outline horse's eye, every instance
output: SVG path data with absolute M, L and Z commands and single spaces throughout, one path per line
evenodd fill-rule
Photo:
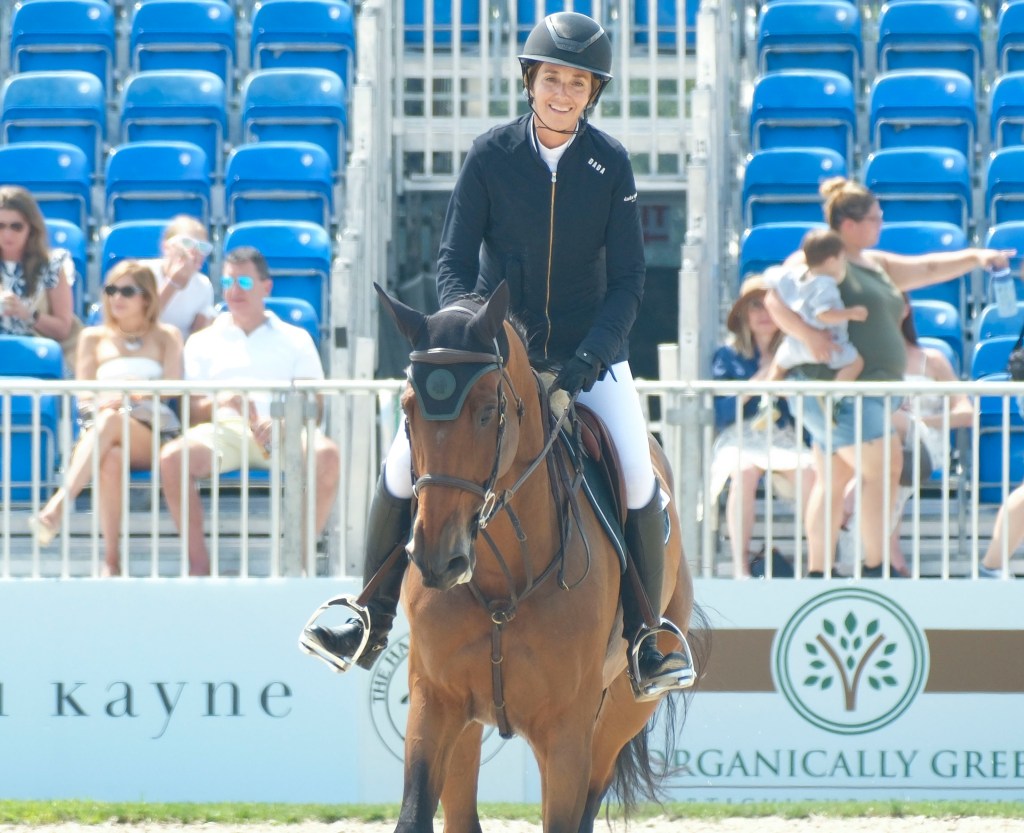
M 482 409 L 478 417 L 479 425 L 481 427 L 487 427 L 491 422 L 493 420 L 497 410 L 496 406 L 491 405 Z

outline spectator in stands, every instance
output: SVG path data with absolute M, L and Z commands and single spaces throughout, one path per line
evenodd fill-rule
M 75 268 L 69 253 L 62 249 L 50 250 L 46 225 L 37 203 L 28 190 L 15 186 L 0 186 L 0 270 L 2 274 L 2 287 L 0 293 L 0 334 L 44 336 L 61 343 L 65 353 L 65 363 L 74 369 L 74 352 L 82 322 L 74 315 L 72 287 L 75 279 Z
M 190 404 L 191 427 L 183 436 L 165 445 L 160 456 L 163 491 L 172 517 L 181 530 L 182 506 L 182 455 L 188 456 L 188 548 L 192 575 L 209 574 L 209 560 L 203 529 L 203 516 L 196 480 L 211 476 L 215 453 L 222 472 L 238 469 L 246 458 L 250 467 L 265 470 L 271 467 L 270 443 L 272 434 L 269 393 L 245 392 L 246 382 L 286 383 L 303 379 L 323 380 L 324 373 L 316 347 L 306 331 L 281 320 L 265 308 L 265 298 L 271 293 L 272 283 L 264 256 L 253 247 L 239 247 L 226 254 L 221 285 L 227 310 L 185 342 L 184 355 L 185 378 L 190 381 L 218 382 L 228 387 L 214 397 L 194 396 Z M 340 467 L 338 447 L 318 431 L 313 438 L 316 472 L 315 515 L 318 534 L 325 528 L 337 491 Z M 248 403 L 248 422 L 244 421 L 246 399 Z
M 184 339 L 211 323 L 214 313 L 214 290 L 208 277 L 200 271 L 212 249 L 205 226 L 196 218 L 186 215 L 178 215 L 172 219 L 164 230 L 161 241 L 162 258 L 147 262 L 156 276 L 159 288 L 161 309 L 161 320 L 178 328 Z
M 746 396 L 740 404 L 735 396 L 716 396 L 715 401 L 715 425 L 717 433 L 711 468 L 711 498 L 715 501 L 728 480 L 730 484 L 726 507 L 726 516 L 735 578 L 750 577 L 752 560 L 754 572 L 764 574 L 764 550 L 756 556 L 749 550 L 754 523 L 758 487 L 767 471 L 771 470 L 779 483 L 793 495 L 800 494 L 804 506 L 814 477 L 809 449 L 800 449 L 786 399 L 776 399 L 776 419 L 770 430 L 757 430 L 752 426 L 758 416 L 758 396 Z M 712 378 L 720 380 L 766 380 L 783 334 L 763 306 L 767 287 L 762 277 L 756 276 L 745 280 L 727 319 L 727 325 L 732 335 L 728 343 L 718 349 L 712 360 Z M 737 423 L 737 406 L 742 406 L 742 422 Z M 783 569 L 773 569 L 773 576 L 787 572 Z M 780 566 L 780 556 L 774 556 L 773 565 Z
M 846 266 L 843 240 L 831 229 L 813 229 L 804 236 L 801 245 L 806 267 L 798 272 L 782 267 L 774 267 L 764 272 L 765 283 L 812 327 L 829 331 L 835 346 L 828 365 L 835 372 L 835 381 L 852 382 L 858 378 L 863 368 L 863 360 L 848 339 L 848 321 L 864 321 L 868 311 L 861 305 L 846 308 L 843 303 L 838 288 L 845 278 Z M 780 345 L 766 380 L 775 381 L 783 379 L 790 368 L 814 361 L 803 342 L 792 336 L 785 336 Z M 771 401 L 766 397 L 762 403 Z
M 901 328 L 904 311 L 903 292 L 955 278 L 973 269 L 1004 267 L 1008 261 L 1008 252 L 977 248 L 908 257 L 876 250 L 883 216 L 876 196 L 864 186 L 841 176 L 824 181 L 820 188 L 827 224 L 843 238 L 847 261 L 847 276 L 839 288 L 845 306 L 864 305 L 869 312 L 866 321 L 849 323 L 849 338 L 864 360 L 861 381 L 901 380 L 906 370 L 906 349 Z M 848 396 L 839 403 L 832 421 L 823 412 L 819 396 L 805 397 L 805 423 L 814 443 L 815 466 L 818 473 L 809 501 L 806 529 L 809 555 L 808 576 L 822 576 L 831 565 L 840 526 L 845 490 L 856 475 L 862 486 L 863 577 L 882 577 L 885 546 L 890 533 L 888 525 L 876 523 L 878 518 L 892 518 L 902 464 L 902 445 L 886 420 L 885 397 L 867 396 L 861 398 L 862 420 L 860 437 L 856 436 L 857 400 Z M 766 297 L 768 309 L 784 331 L 803 340 L 819 363 L 801 365 L 790 371 L 789 378 L 823 381 L 834 377 L 827 364 L 834 348 L 829 334 L 809 326 L 773 292 Z M 794 253 L 787 263 L 795 267 L 803 260 L 802 252 Z M 831 529 L 825 529 L 826 501 L 830 501 Z M 833 453 L 830 462 L 824 458 L 825 443 L 830 443 Z M 831 541 L 832 551 L 826 553 L 826 540 Z
M 147 394 L 124 394 L 120 391 L 100 394 L 79 393 L 78 402 L 83 431 L 73 451 L 62 485 L 29 523 L 41 547 L 48 545 L 59 530 L 65 504 L 74 501 L 91 479 L 93 453 L 99 461 L 98 511 L 105 552 L 104 575 L 120 575 L 119 545 L 122 503 L 123 456 L 127 453 L 130 470 L 148 470 L 152 463 L 152 438 L 158 422 L 161 438 L 168 439 L 180 430 L 178 418 L 168 405 Z M 76 379 L 83 381 L 99 380 L 117 382 L 182 378 L 182 340 L 176 328 L 158 322 L 159 307 L 155 277 L 150 269 L 138 261 L 124 260 L 110 270 L 104 288 L 102 324 L 82 329 L 77 356 Z
M 946 396 L 941 394 L 921 394 L 906 397 L 892 415 L 893 425 L 903 449 L 903 459 L 899 491 L 894 512 L 893 529 L 890 545 L 890 560 L 892 572 L 904 576 L 910 575 L 901 546 L 901 528 L 902 516 L 907 503 L 914 494 L 913 473 L 916 444 L 920 486 L 926 484 L 928 480 L 948 467 L 951 451 L 943 425 Z M 956 382 L 958 378 L 950 362 L 940 350 L 920 346 L 909 297 L 904 294 L 904 308 L 901 329 L 905 343 L 907 362 L 904 380 L 912 383 L 931 382 Z M 974 407 L 970 398 L 963 394 L 953 394 L 949 397 L 949 429 L 968 428 L 972 424 Z M 846 507 L 848 518 L 854 512 L 855 490 L 848 486 Z
M 442 232 L 437 274 L 438 296 L 443 306 L 473 291 L 487 296 L 504 280 L 511 290 L 511 309 L 527 326 L 530 360 L 558 371 L 553 386 L 575 396 L 603 416 L 623 463 L 627 497 L 626 539 L 649 598 L 661 599 L 664 546 L 664 512 L 650 457 L 647 430 L 627 358 L 627 340 L 643 293 L 645 258 L 634 177 L 627 152 L 617 141 L 589 124 L 588 116 L 611 77 L 612 49 L 608 35 L 596 21 L 577 12 L 559 12 L 546 17 L 530 32 L 518 61 L 530 113 L 479 136 L 467 155 L 450 202 Z M 408 536 L 412 488 L 407 437 L 400 430 L 379 481 L 370 520 L 365 579 L 373 577 L 395 545 Z M 396 611 L 402 568 L 386 575 L 369 605 L 372 620 L 368 648 L 356 660 L 367 669 L 384 646 Z M 364 625 L 355 620 L 338 629 L 308 627 L 301 638 L 303 647 L 333 665 L 337 657 L 352 657 L 359 647 Z M 639 643 L 640 687 L 673 685 L 688 662 L 680 651 L 663 656 L 651 638 Z M 627 606 L 627 639 L 637 633 Z M 628 591 L 622 601 L 629 606 L 634 599 Z
M 1024 482 L 1008 494 L 1005 502 L 998 511 L 992 531 L 992 535 L 987 550 L 978 568 L 979 577 L 988 578 L 1001 578 L 1004 574 L 1004 567 L 1011 578 L 1016 577 L 1009 570 L 1008 559 L 1012 557 L 1024 538 Z M 1007 554 L 1007 560 L 1003 558 L 1004 540 L 1004 529 Z

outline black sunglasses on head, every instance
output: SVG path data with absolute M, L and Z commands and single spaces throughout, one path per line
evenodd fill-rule
M 106 285 L 103 290 L 108 297 L 113 297 L 119 294 L 125 298 L 131 298 L 137 295 L 146 293 L 143 289 L 132 285 L 124 286 L 110 285 Z

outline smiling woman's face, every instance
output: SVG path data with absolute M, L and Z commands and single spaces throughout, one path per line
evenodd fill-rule
M 583 116 L 594 90 L 594 75 L 587 71 L 549 63 L 542 63 L 535 74 L 531 90 L 534 98 L 534 110 L 543 124 L 537 127 L 546 126 L 554 130 L 565 131 L 572 131 Z

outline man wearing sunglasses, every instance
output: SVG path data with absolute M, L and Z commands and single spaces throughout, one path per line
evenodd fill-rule
M 302 379 L 323 380 L 324 373 L 316 347 L 306 330 L 283 321 L 265 308 L 265 298 L 271 294 L 272 281 L 263 255 L 254 247 L 240 247 L 226 254 L 220 286 L 227 309 L 212 324 L 189 337 L 184 348 L 185 380 L 223 383 L 226 388 L 211 396 L 193 396 L 188 413 L 192 425 L 181 437 L 166 444 L 161 451 L 161 478 L 167 506 L 180 531 L 182 514 L 182 457 L 188 456 L 188 546 L 192 574 L 209 574 L 209 559 L 203 530 L 202 511 L 196 480 L 211 476 L 215 454 L 220 472 L 241 468 L 246 459 L 251 469 L 270 469 L 272 462 L 271 394 L 247 390 L 251 382 L 287 383 Z M 324 530 L 336 496 L 340 469 L 338 446 L 317 431 L 312 439 L 315 457 L 315 520 L 318 535 Z

